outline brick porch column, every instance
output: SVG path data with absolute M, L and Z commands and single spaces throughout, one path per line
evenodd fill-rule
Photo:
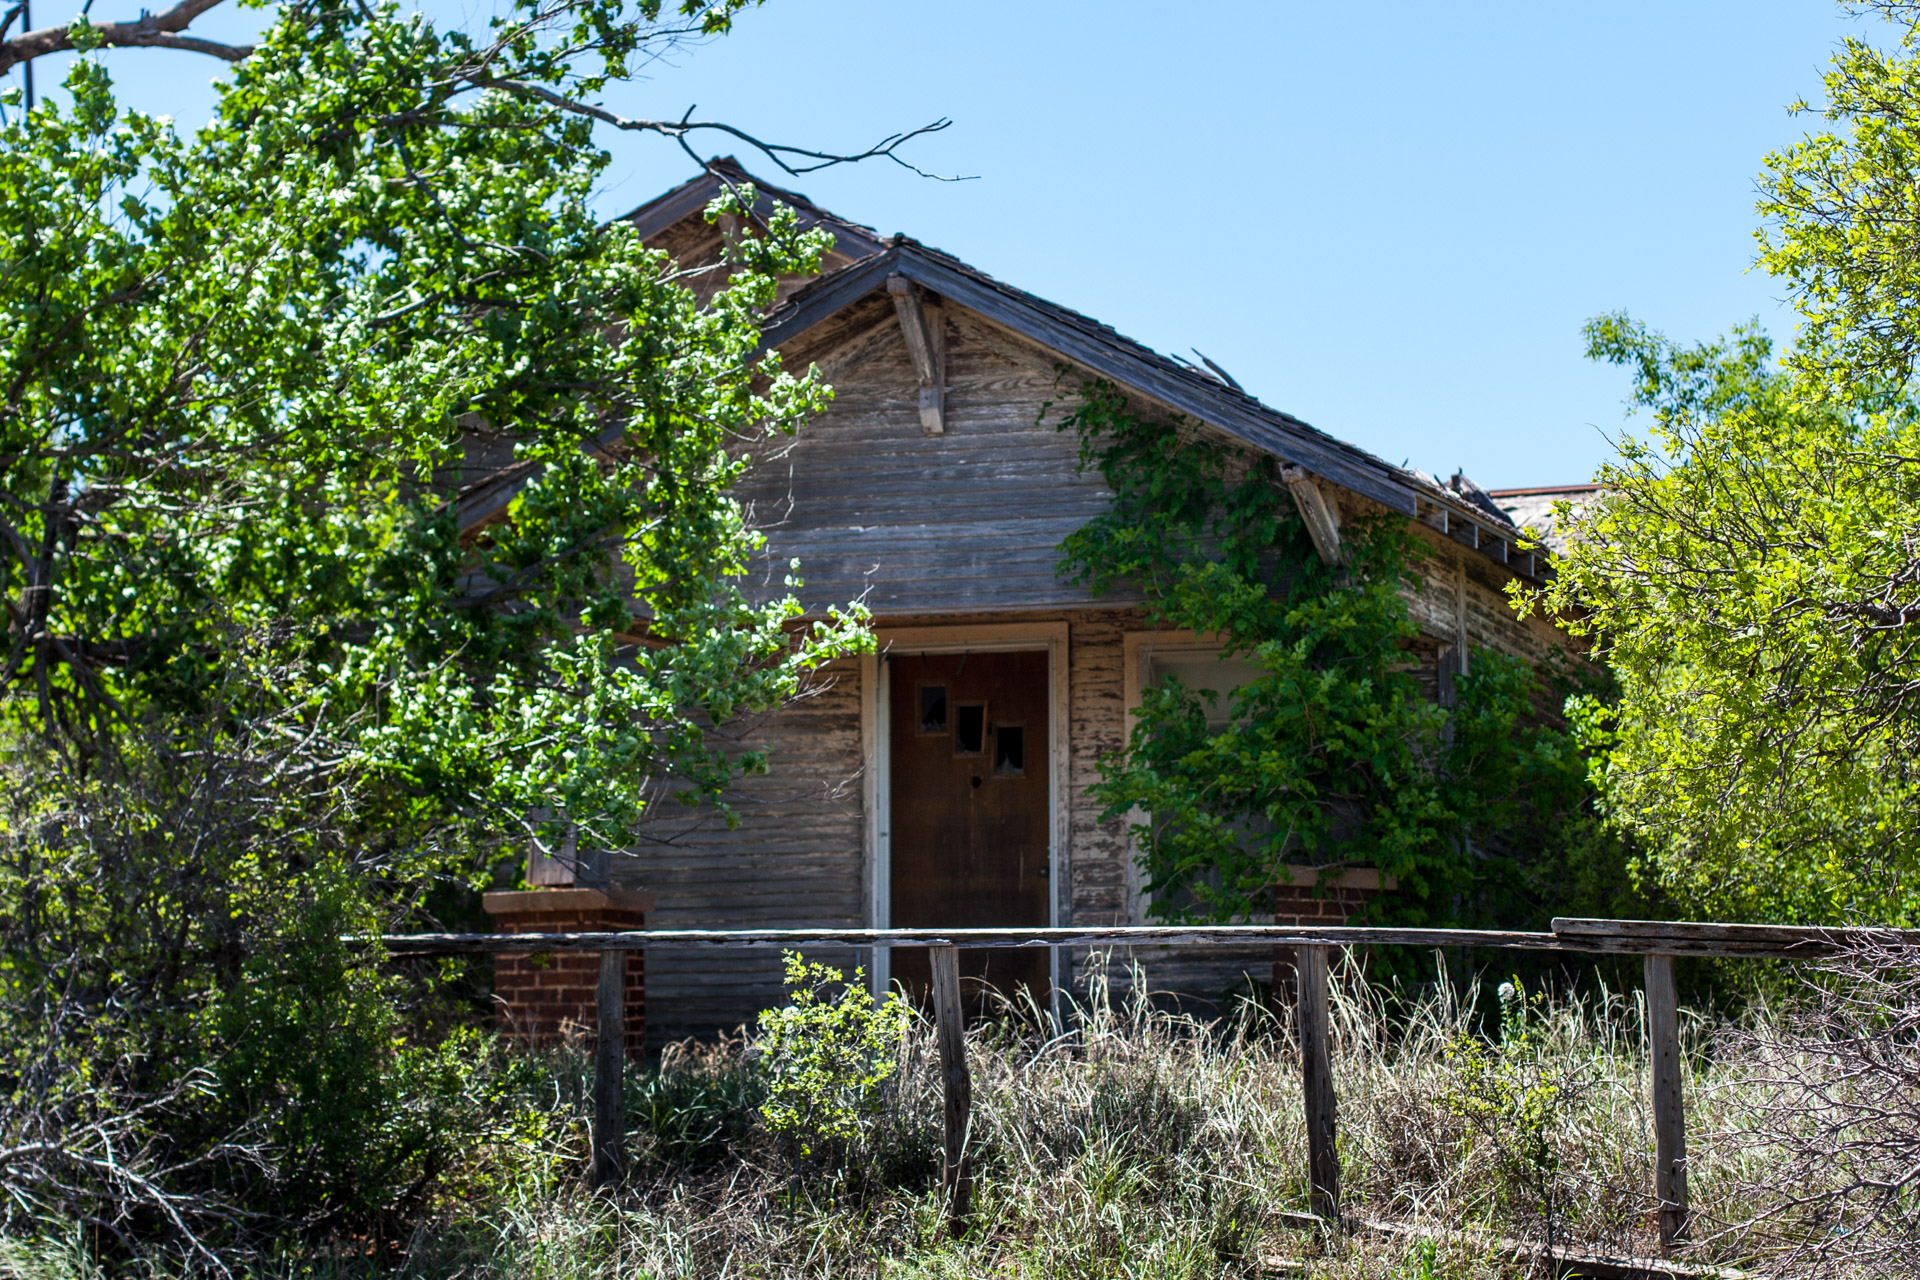
M 1324 871 L 1310 866 L 1286 867 L 1288 882 L 1274 885 L 1276 926 L 1327 927 L 1344 925 L 1369 899 L 1397 889 L 1397 880 L 1372 868 L 1352 867 Z M 1273 948 L 1272 989 L 1275 1010 L 1290 1015 L 1294 1000 L 1296 958 L 1294 948 L 1282 946 Z
M 596 1026 L 596 992 L 599 974 L 599 953 L 594 951 L 504 952 L 495 955 L 495 994 L 508 1030 L 535 1047 L 556 1043 L 570 1025 L 590 1031 Z M 599 932 L 641 930 L 655 899 L 645 892 L 587 888 L 548 888 L 523 891 L 500 891 L 483 894 L 483 907 L 494 919 L 497 933 Z M 629 1056 L 641 1056 L 645 1045 L 644 953 L 638 950 L 628 953 L 624 1042 Z

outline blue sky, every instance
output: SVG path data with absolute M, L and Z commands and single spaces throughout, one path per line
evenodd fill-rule
M 1704 338 L 1755 315 L 1783 338 L 1793 325 L 1777 282 L 1753 270 L 1754 180 L 1767 150 L 1795 141 L 1809 125 L 1784 110 L 1794 97 L 1817 97 L 1823 65 L 1844 33 L 1880 34 L 1825 0 L 1587 5 L 1198 3 L 1176 6 L 1053 0 L 951 6 L 867 0 L 777 0 L 742 17 L 733 35 L 689 51 L 607 97 L 624 114 L 725 119 L 771 139 L 846 149 L 945 115 L 954 126 L 911 147 L 923 167 L 975 180 L 941 184 L 880 162 L 785 181 L 843 216 L 936 245 L 1013 284 L 1090 314 L 1165 352 L 1205 352 L 1265 401 L 1385 457 L 1445 474 L 1460 466 L 1489 488 L 1586 480 L 1624 424 L 1625 377 L 1582 359 L 1580 325 L 1595 313 L 1622 308 L 1677 337 Z M 209 115 L 217 64 L 196 55 L 135 49 L 106 55 L 129 103 L 194 124 Z M 600 202 L 610 216 L 691 175 L 684 155 L 656 138 L 609 138 L 616 160 Z M 195 33 L 244 32 L 260 15 L 214 11 Z M 717 138 L 708 144 L 779 180 L 762 160 Z M 69 14 L 40 0 L 37 25 Z M 118 0 L 95 0 L 96 15 L 119 17 Z

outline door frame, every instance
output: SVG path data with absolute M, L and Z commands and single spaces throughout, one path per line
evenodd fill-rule
M 865 826 L 866 893 L 870 928 L 889 928 L 891 884 L 890 805 L 890 665 L 881 656 L 977 652 L 1044 651 L 1048 653 L 1048 811 L 1049 926 L 1059 926 L 1070 922 L 1069 703 L 1070 622 L 1046 621 L 928 626 L 875 626 L 876 652 L 861 657 L 861 716 Z M 874 993 L 883 994 L 890 986 L 890 954 L 887 948 L 874 948 L 870 968 Z M 1050 948 L 1050 985 L 1057 998 L 1061 980 L 1059 948 Z

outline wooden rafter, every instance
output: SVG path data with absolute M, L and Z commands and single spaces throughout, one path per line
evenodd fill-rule
M 939 306 L 923 299 L 906 276 L 897 273 L 887 276 L 886 289 L 893 302 L 919 382 L 918 408 L 922 431 L 928 435 L 941 435 L 945 432 L 944 403 L 946 364 L 944 317 Z

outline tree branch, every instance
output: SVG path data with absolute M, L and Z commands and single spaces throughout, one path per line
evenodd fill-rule
M 898 155 L 897 148 L 914 138 L 948 128 L 952 121 L 945 119 L 890 137 L 859 153 L 831 153 L 768 142 L 724 122 L 636 119 L 621 116 L 598 106 L 573 99 L 538 84 L 480 73 L 463 76 L 475 86 L 538 99 L 569 113 L 582 115 L 625 131 L 654 132 L 683 142 L 687 135 L 700 130 L 719 131 L 752 146 L 790 175 L 798 176 L 826 167 L 876 158 L 887 158 L 923 177 L 947 181 L 967 180 L 925 172 Z
M 112 47 L 158 47 L 192 51 L 232 61 L 242 60 L 253 51 L 250 45 L 228 45 L 181 34 L 196 17 L 218 5 L 223 0 L 181 0 L 175 6 L 158 15 L 144 12 L 133 22 L 94 22 L 94 30 L 105 45 Z M 58 26 L 30 31 L 0 43 L 0 74 L 35 58 L 75 48 L 68 27 Z

